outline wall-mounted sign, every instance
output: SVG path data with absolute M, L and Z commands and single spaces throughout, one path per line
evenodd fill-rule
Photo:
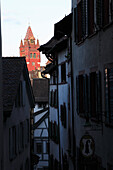
M 83 156 L 88 157 L 92 156 L 94 152 L 95 148 L 95 146 L 93 138 L 89 135 L 85 135 L 81 138 L 80 143 L 80 150 Z

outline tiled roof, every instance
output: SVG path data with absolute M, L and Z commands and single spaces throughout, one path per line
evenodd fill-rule
M 3 107 L 4 111 L 11 111 L 15 100 L 15 98 L 19 84 L 20 77 L 24 68 L 25 62 L 25 58 L 23 57 L 2 57 L 3 69 Z
M 40 46 L 40 48 L 38 49 L 41 53 L 41 51 L 45 54 L 50 52 L 51 49 L 56 48 L 56 46 L 59 46 L 57 45 L 65 41 L 66 39 L 67 41 L 67 36 L 64 36 L 58 40 L 54 37 L 53 37 L 45 44 Z
M 27 30 L 27 32 L 25 38 L 26 39 L 31 39 L 29 38 L 35 39 L 30 26 L 29 26 Z
M 38 102 L 48 102 L 48 80 L 46 79 L 40 78 L 36 78 L 38 79 L 33 79 L 33 90 L 35 98 L 35 102 L 37 103 Z

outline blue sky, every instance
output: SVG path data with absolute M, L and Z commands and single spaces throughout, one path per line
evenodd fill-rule
M 2 0 L 1 4 L 2 12 L 2 56 L 19 56 L 19 48 L 21 39 L 24 39 L 26 34 L 27 29 L 30 22 L 30 24 L 31 28 L 36 39 L 38 38 L 39 40 L 40 45 L 41 45 L 47 42 L 54 34 L 54 24 L 58 22 L 67 15 L 71 12 L 71 0 Z M 42 54 L 42 61 L 43 59 L 44 58 Z

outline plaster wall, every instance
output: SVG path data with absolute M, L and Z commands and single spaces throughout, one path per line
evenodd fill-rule
M 109 163 L 113 165 L 113 157 L 112 159 L 113 152 L 112 147 L 113 139 L 112 135 L 113 131 L 113 129 L 105 126 L 105 123 L 98 125 L 101 127 L 96 128 L 96 130 L 89 131 L 91 130 L 84 128 L 85 120 L 79 116 L 78 115 L 76 111 L 76 76 L 79 75 L 79 72 L 84 71 L 84 74 L 89 74 L 93 68 L 97 68 L 101 73 L 101 77 L 102 95 L 102 110 L 103 122 L 105 119 L 104 115 L 105 113 L 105 100 L 104 79 L 104 69 L 106 64 L 113 63 L 113 24 L 107 28 L 97 32 L 93 37 L 87 38 L 84 42 L 77 46 L 73 40 L 73 56 L 72 61 L 73 67 L 74 91 L 74 103 L 75 127 L 76 143 L 78 148 L 79 148 L 80 140 L 83 135 L 87 132 L 92 136 L 95 142 L 95 154 L 99 156 L 102 160 L 103 167 L 107 168 L 107 163 Z M 96 124 L 93 121 L 92 124 Z
M 7 169 L 16 170 L 20 170 L 21 165 L 22 166 L 25 167 L 25 163 L 28 158 L 29 162 L 29 169 L 30 167 L 30 142 L 27 145 L 27 147 L 23 147 L 25 148 L 20 153 L 18 152 L 15 157 L 12 161 L 9 158 L 9 129 L 13 127 L 14 126 L 16 126 L 17 127 L 20 123 L 25 121 L 27 118 L 29 121 L 29 130 L 30 128 L 30 106 L 27 94 L 27 91 L 25 91 L 25 97 L 26 103 L 25 101 L 25 106 L 23 107 L 16 108 L 14 103 L 13 108 L 13 109 L 10 117 L 8 118 L 7 119 L 4 123 L 3 129 L 4 131 L 4 139 L 3 137 L 4 141 L 4 170 L 9 170 Z M 21 75 L 21 80 L 24 80 L 23 75 Z M 29 136 L 30 138 L 30 133 Z M 28 140 L 30 141 L 30 139 Z

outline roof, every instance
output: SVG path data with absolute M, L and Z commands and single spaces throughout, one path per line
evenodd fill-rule
M 31 107 L 35 106 L 34 105 L 34 99 L 32 90 L 31 86 L 28 72 L 25 58 L 23 57 L 2 57 L 3 76 L 3 110 L 7 112 L 8 111 L 12 111 L 13 106 L 14 104 L 18 89 L 20 81 L 21 74 L 23 73 L 26 81 L 27 87 L 28 96 L 30 101 Z
M 49 63 L 51 64 L 46 65 L 45 70 L 40 73 L 45 74 L 46 74 L 50 73 L 57 68 L 56 67 L 53 63 Z
M 26 35 L 24 39 L 35 39 L 30 26 L 29 26 L 27 30 L 27 31 Z
M 48 92 L 49 94 L 48 89 L 48 80 L 47 79 L 39 78 L 35 78 L 37 79 L 33 79 L 33 90 L 35 98 L 35 103 L 40 102 L 48 102 Z
M 72 13 L 68 14 L 70 15 L 64 17 L 64 18 L 54 25 L 54 37 L 58 39 L 64 36 L 65 35 L 70 35 L 72 31 Z
M 54 37 L 52 37 L 48 42 L 43 45 L 40 46 L 40 48 L 38 48 L 38 50 L 44 52 L 44 50 L 48 50 L 52 48 L 57 42 L 57 39 Z
M 67 41 L 67 36 L 64 36 L 58 40 L 54 37 L 53 37 L 45 44 L 40 46 L 40 48 L 38 50 L 43 52 L 44 54 L 48 54 L 52 52 L 53 50 L 52 51 L 53 47 L 56 51 L 56 46 L 58 50 L 58 47 L 60 51 L 60 48 L 64 47 L 62 45 L 61 47 L 61 42 L 63 45 L 64 41 Z M 58 44 L 59 44 L 59 45 L 58 46 Z

